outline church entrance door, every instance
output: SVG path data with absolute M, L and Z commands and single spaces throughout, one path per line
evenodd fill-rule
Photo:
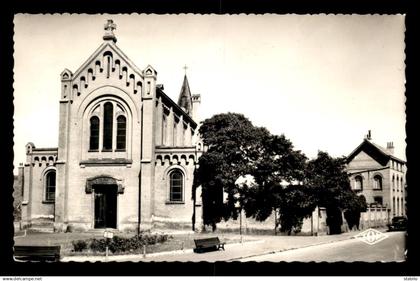
M 95 203 L 94 226 L 96 228 L 116 228 L 117 203 L 117 185 L 94 185 L 94 205 Z

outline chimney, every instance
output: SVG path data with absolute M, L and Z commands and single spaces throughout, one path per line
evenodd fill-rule
M 393 142 L 387 142 L 387 146 L 386 148 L 388 152 L 392 155 L 393 155 L 394 151 L 394 149 Z
M 199 109 L 201 102 L 201 98 L 200 94 L 197 94 L 192 96 L 192 117 L 195 122 L 198 122 L 199 116 Z

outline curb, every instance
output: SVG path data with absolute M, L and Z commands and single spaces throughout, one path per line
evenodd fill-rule
M 330 244 L 344 241 L 354 239 L 357 234 L 349 237 L 333 241 L 322 242 L 314 244 L 306 245 L 307 246 L 296 247 L 278 250 L 265 252 L 265 253 L 258 254 L 254 254 L 237 258 L 230 259 L 224 261 L 229 262 L 238 261 L 242 259 L 250 258 L 254 257 L 259 256 L 274 254 L 278 253 L 283 252 L 294 250 L 307 248 L 321 245 Z

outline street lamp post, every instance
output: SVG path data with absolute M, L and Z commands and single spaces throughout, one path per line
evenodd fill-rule
M 317 208 L 317 232 L 316 234 L 318 237 L 319 233 L 319 226 L 320 214 L 320 210 L 318 205 Z
M 239 213 L 240 217 L 240 239 L 241 245 L 243 240 L 242 237 L 242 207 L 240 207 L 240 215 Z

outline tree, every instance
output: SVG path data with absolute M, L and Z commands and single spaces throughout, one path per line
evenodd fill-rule
M 304 175 L 306 156 L 299 151 L 294 150 L 291 141 L 284 136 L 271 135 L 262 141 L 262 147 L 255 168 L 252 172 L 256 183 L 255 187 L 247 190 L 246 201 L 244 207 L 247 217 L 252 217 L 259 221 L 264 221 L 274 212 L 279 214 L 276 225 L 281 224 L 281 230 L 290 234 L 293 229 L 299 229 L 302 223 L 303 218 L 311 214 L 315 206 L 312 203 L 313 199 L 304 187 L 299 183 L 303 181 Z
M 228 113 L 226 114 L 219 114 L 205 120 L 201 126 L 199 132 L 207 149 L 199 159 L 199 167 L 196 174 L 199 183 L 202 187 L 203 211 L 203 220 L 205 225 L 212 225 L 214 231 L 216 225 L 223 218 L 226 220 L 230 218 L 236 219 L 238 216 L 238 211 L 235 205 L 237 198 L 243 198 L 243 196 L 236 196 L 240 191 L 235 183 L 239 177 L 248 174 L 255 168 L 255 164 L 260 154 L 262 142 L 270 133 L 264 128 L 254 126 L 244 115 L 235 113 Z M 223 192 L 227 193 L 227 201 L 223 203 Z
M 360 220 L 361 212 L 365 212 L 367 210 L 367 206 L 366 199 L 363 195 L 359 195 L 359 196 L 352 192 L 350 192 L 348 198 L 346 201 L 344 206 L 345 208 L 344 212 L 344 216 L 350 229 L 354 228 L 359 229 Z
M 354 214 L 355 212 L 363 210 L 363 203 L 351 189 L 348 175 L 346 171 L 346 157 L 333 158 L 325 152 L 319 151 L 316 159 L 309 161 L 306 170 L 306 183 L 316 194 L 317 205 L 325 207 L 327 214 L 327 224 L 330 229 L 330 234 L 334 234 L 341 233 L 342 217 L 342 211 L 348 210 Z
M 312 213 L 316 206 L 314 194 L 311 189 L 306 186 L 302 185 L 288 185 L 283 191 L 278 205 L 280 214 L 279 218 L 280 230 L 290 235 L 292 231 L 296 232 L 300 232 L 303 223 L 303 219 L 311 216 Z

